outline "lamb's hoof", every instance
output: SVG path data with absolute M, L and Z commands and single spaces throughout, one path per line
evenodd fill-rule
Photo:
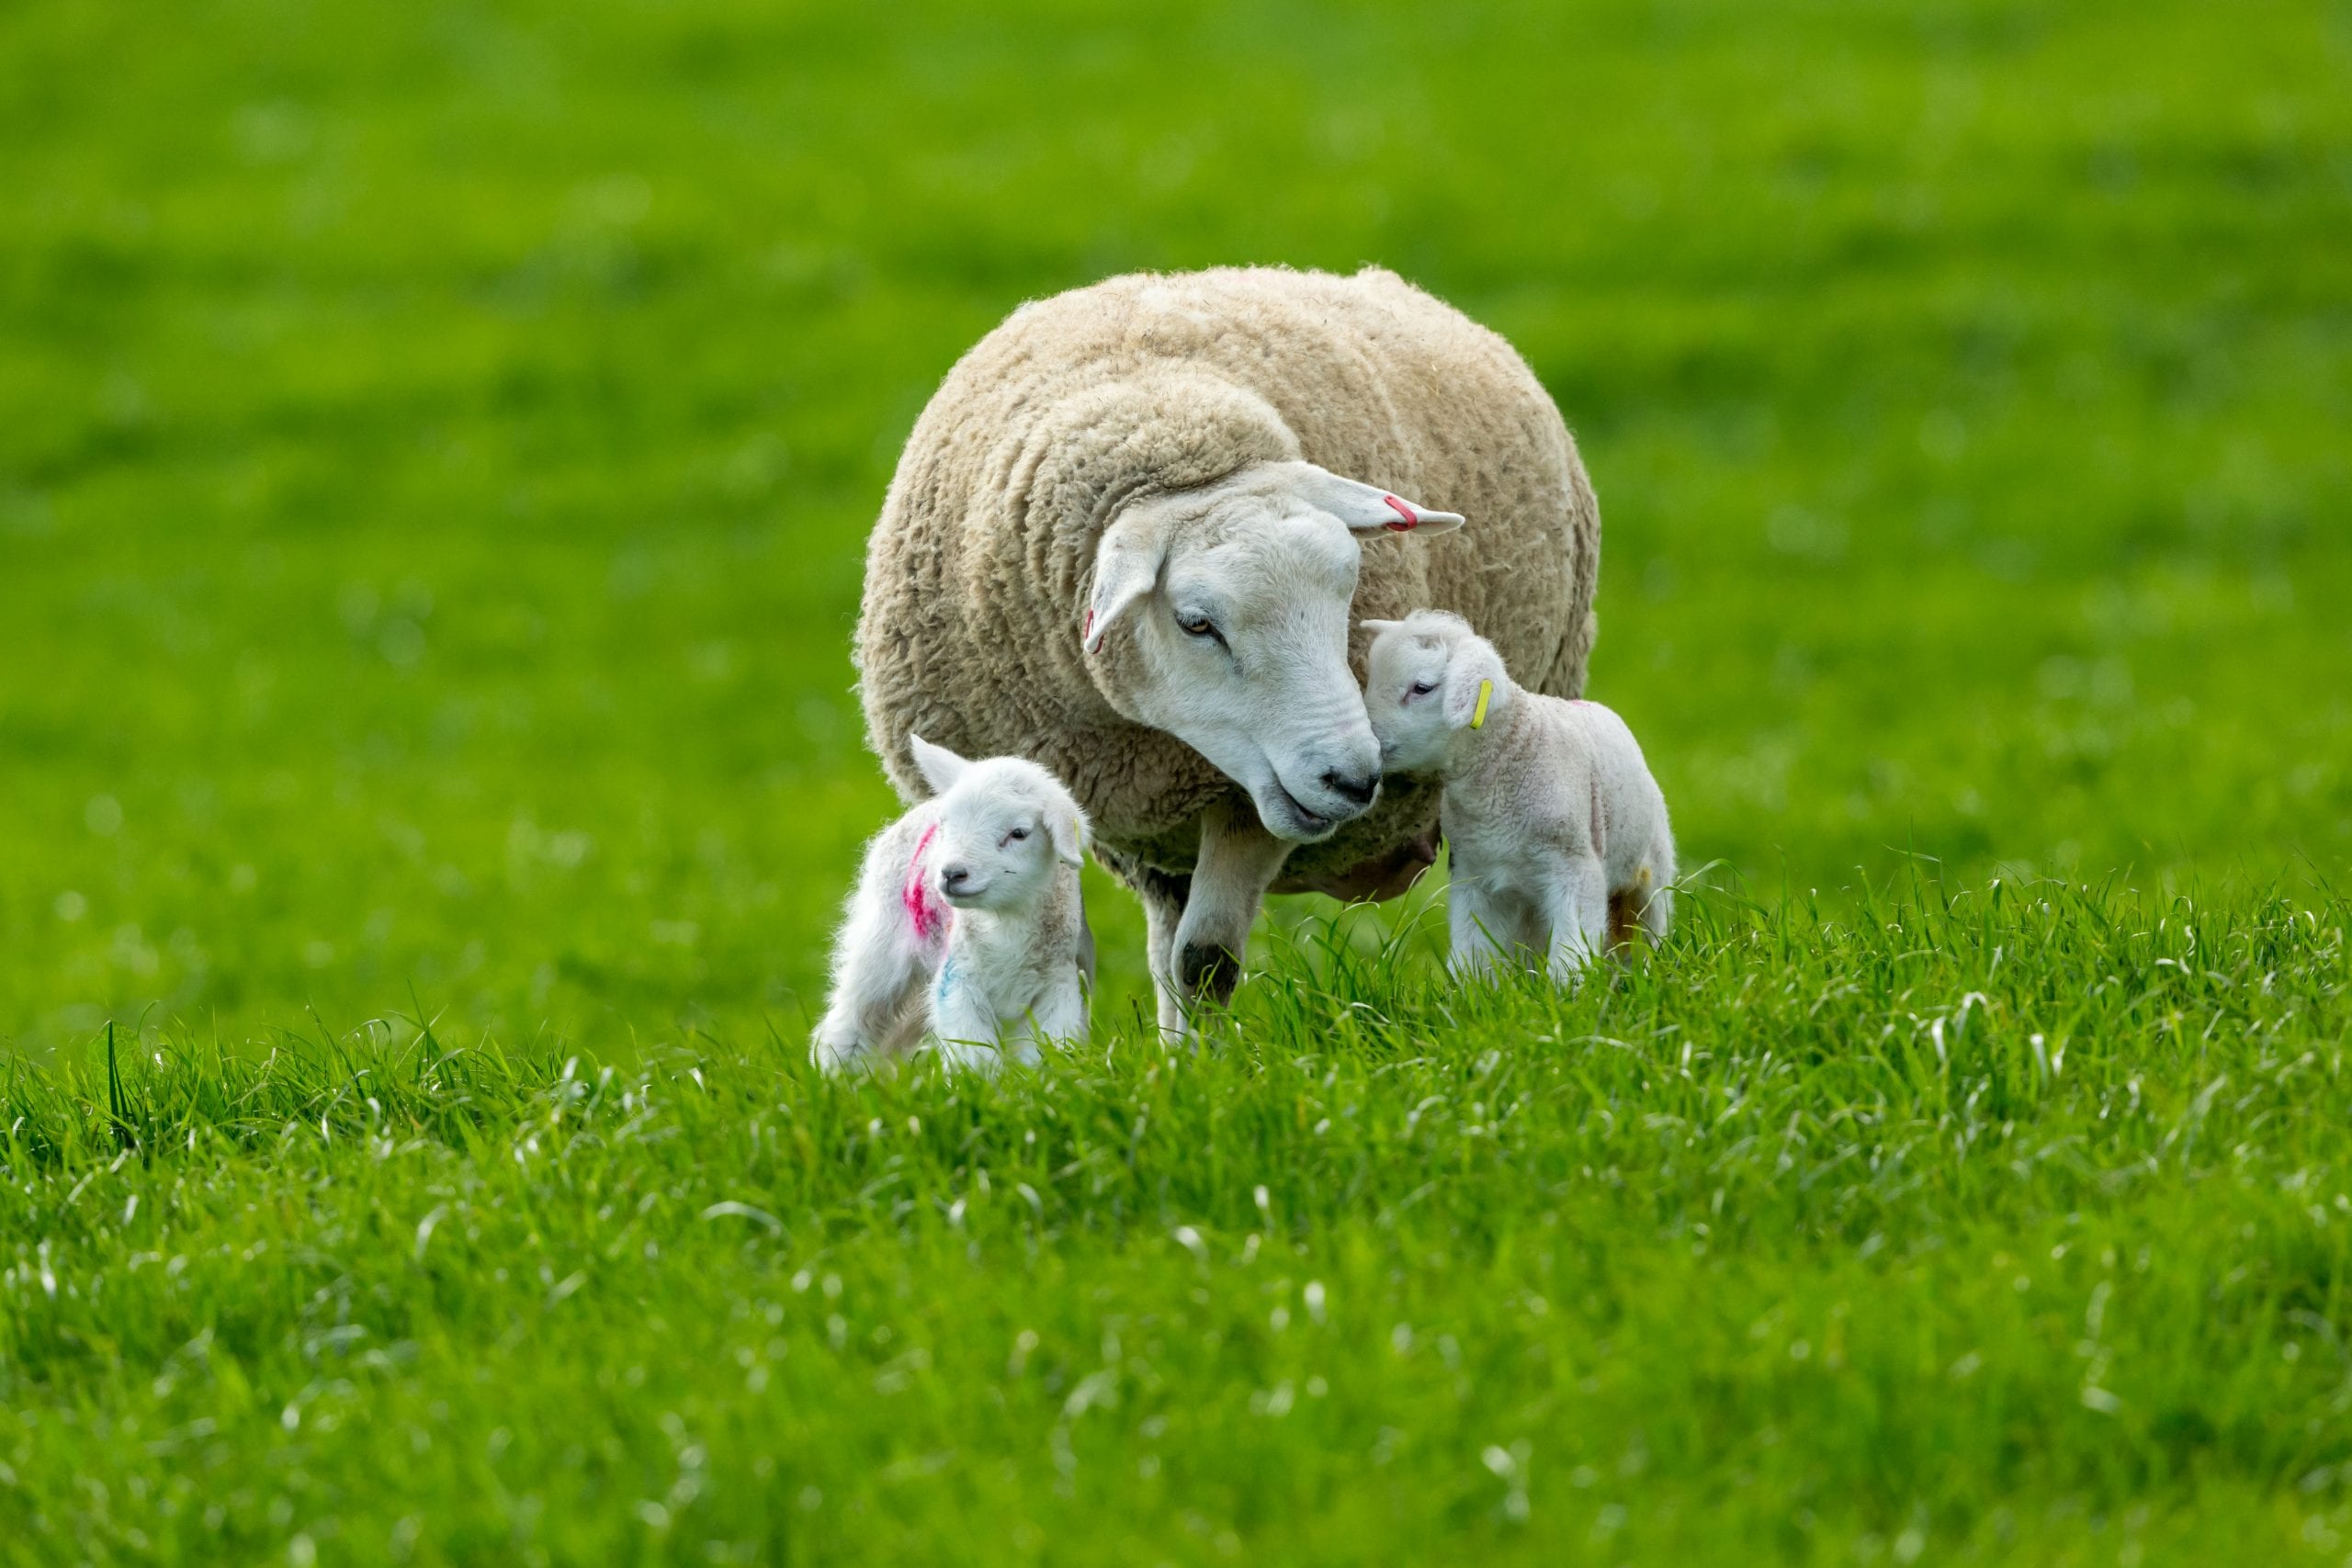
M 888 1065 L 883 1058 L 856 1045 L 831 1045 L 820 1043 L 811 1049 L 811 1061 L 820 1071 L 830 1076 L 842 1077 L 876 1073 Z
M 1179 978 L 1185 991 L 1193 997 L 1221 1004 L 1229 1000 L 1240 976 L 1241 964 L 1238 954 L 1221 944 L 1185 945 L 1179 954 Z

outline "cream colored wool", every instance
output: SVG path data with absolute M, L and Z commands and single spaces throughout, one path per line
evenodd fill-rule
M 1469 617 L 1535 691 L 1574 697 L 1584 685 L 1599 547 L 1598 506 L 1571 438 L 1541 383 L 1503 339 L 1384 269 L 1353 276 L 1258 268 L 1124 276 L 1023 306 L 956 365 L 911 433 L 870 540 L 857 652 L 869 740 L 904 799 L 926 795 L 907 743 L 911 731 L 967 755 L 1022 755 L 1045 765 L 1069 787 L 1094 824 L 1098 854 L 1125 877 L 1190 871 L 1211 808 L 1250 810 L 1246 795 L 1178 739 L 1124 718 L 1109 694 L 1124 668 L 1117 646 L 1090 661 L 1080 637 L 1101 532 L 1127 501 L 1215 481 L 1252 462 L 1299 458 L 1469 519 L 1451 536 L 1379 539 L 1363 546 L 1354 614 L 1392 618 L 1430 605 Z M 1432 840 L 1439 794 L 1393 780 L 1375 807 L 1324 840 L 1292 850 L 1278 888 L 1340 886 L 1351 873 Z M 1351 652 L 1360 676 L 1366 637 L 1357 633 Z

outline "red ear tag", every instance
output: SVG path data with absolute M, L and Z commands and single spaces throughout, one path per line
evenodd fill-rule
M 1091 608 L 1086 612 L 1082 630 L 1082 641 L 1091 643 L 1095 615 L 1094 611 Z
M 1384 494 L 1383 499 L 1387 505 L 1397 513 L 1401 521 L 1388 523 L 1384 526 L 1390 531 L 1402 532 L 1411 530 L 1417 526 L 1419 520 L 1417 514 L 1405 503 L 1392 494 Z

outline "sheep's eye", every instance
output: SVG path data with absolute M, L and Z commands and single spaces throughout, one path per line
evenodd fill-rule
M 1026 840 L 1030 834 L 1030 829 L 1025 827 L 1015 827 L 1008 831 L 1006 835 L 1006 841 L 1018 841 Z
M 1426 696 L 1436 690 L 1436 682 L 1417 682 L 1410 687 L 1410 694 L 1416 696 Z
M 1221 643 L 1224 639 L 1215 623 L 1205 615 L 1189 612 L 1180 612 L 1176 617 L 1181 629 L 1190 636 L 1214 639 Z

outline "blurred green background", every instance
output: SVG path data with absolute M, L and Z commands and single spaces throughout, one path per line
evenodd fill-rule
M 1962 879 L 2029 869 L 2153 886 L 2340 882 L 2352 837 L 2352 5 L 1715 4 L 1020 6 L 31 4 L 0 9 L 0 1045 L 40 1055 L 116 1017 L 236 1038 L 422 1010 L 455 1035 L 555 1036 L 608 1048 L 693 1029 L 798 1043 L 820 998 L 824 940 L 862 840 L 892 807 L 862 741 L 848 658 L 865 535 L 912 419 L 954 358 L 1022 299 L 1126 270 L 1245 262 L 1395 268 L 1510 336 L 1558 399 L 1600 489 L 1605 532 L 1593 688 L 1644 735 L 1692 864 L 1717 859 L 1758 885 L 1836 887 L 1925 853 Z M 1135 907 L 1097 882 L 1113 1006 L 1140 990 Z

